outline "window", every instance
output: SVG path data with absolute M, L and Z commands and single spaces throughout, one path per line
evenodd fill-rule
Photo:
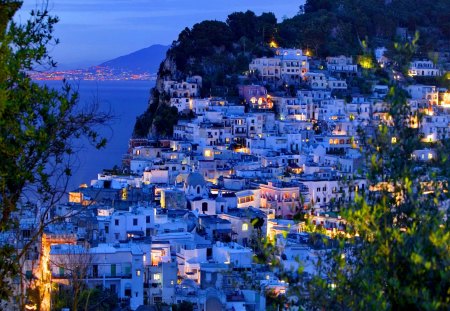
M 137 226 L 138 224 L 138 220 L 139 219 L 135 218 L 133 220 L 133 226 Z
M 109 227 L 107 224 L 105 227 L 105 234 L 109 234 Z
M 146 223 L 150 223 L 150 216 L 146 216 Z
M 322 191 L 321 190 L 321 188 L 319 187 L 315 190 L 318 192 Z
M 242 231 L 248 231 L 248 224 L 247 223 L 243 223 L 242 226 Z
M 119 219 L 115 219 L 115 226 L 119 226 Z
M 202 211 L 204 212 L 208 211 L 208 203 L 207 202 L 203 202 L 202 205 Z
M 139 276 L 141 275 L 141 271 L 142 270 L 138 269 L 136 271 L 136 276 L 140 277 Z
M 27 229 L 23 230 L 22 231 L 22 235 L 24 239 L 26 239 L 30 238 L 31 234 L 31 231 Z
M 200 195 L 200 186 L 197 186 L 196 190 L 198 195 L 199 193 Z
M 154 280 L 160 280 L 160 274 L 158 273 L 156 274 L 154 274 Z
M 97 278 L 98 276 L 98 265 L 93 265 L 92 273 L 94 278 Z

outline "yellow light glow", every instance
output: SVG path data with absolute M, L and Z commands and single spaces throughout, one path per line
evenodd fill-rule
M 371 57 L 370 56 L 362 55 L 358 57 L 358 63 L 361 67 L 365 69 L 369 69 L 373 68 L 373 62 Z

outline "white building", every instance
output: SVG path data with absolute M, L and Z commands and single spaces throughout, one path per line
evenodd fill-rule
M 440 70 L 437 67 L 432 61 L 428 60 L 417 60 L 410 63 L 410 68 L 409 66 L 408 74 L 413 77 L 416 76 L 423 76 L 427 77 L 440 76 L 441 74 Z
M 233 242 L 226 244 L 219 242 L 213 245 L 213 258 L 216 262 L 221 263 L 232 264 L 236 268 L 241 268 L 250 269 L 253 263 L 252 259 L 253 253 L 251 249 L 242 246 L 238 244 Z
M 263 79 L 268 80 L 285 79 L 289 80 L 302 78 L 309 70 L 308 56 L 304 55 L 302 50 L 298 49 L 277 49 L 275 57 L 269 58 L 266 57 L 253 59 L 249 66 L 250 72 L 255 73 L 257 72 Z
M 358 69 L 356 64 L 353 64 L 353 61 L 351 57 L 347 57 L 342 55 L 341 56 L 333 57 L 327 57 L 327 69 L 331 72 L 352 73 L 356 73 Z
M 131 310 L 136 310 L 144 301 L 144 265 L 149 263 L 150 259 L 150 246 L 143 244 L 117 244 L 113 246 L 109 244 L 100 244 L 96 247 L 87 249 L 79 245 L 60 244 L 51 246 L 50 255 L 50 268 L 53 282 L 64 284 L 69 280 L 69 283 L 74 269 L 81 269 L 85 271 L 85 281 L 89 287 L 101 286 L 114 292 L 122 299 L 129 299 Z

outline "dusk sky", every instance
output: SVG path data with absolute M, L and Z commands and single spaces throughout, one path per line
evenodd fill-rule
M 56 27 L 55 35 L 59 38 L 61 43 L 51 50 L 55 59 L 63 68 L 78 67 L 98 64 L 104 61 L 156 44 L 170 45 L 175 40 L 181 30 L 203 20 L 210 19 L 225 21 L 227 16 L 233 12 L 251 10 L 258 14 L 269 11 L 274 12 L 280 22 L 284 16 L 291 17 L 298 12 L 298 7 L 305 1 L 299 0 L 195 0 L 190 1 L 184 0 L 49 0 L 49 8 L 52 14 L 59 17 L 60 21 Z M 18 14 L 17 20 L 26 20 L 30 10 L 40 6 L 44 0 L 25 0 L 22 9 Z

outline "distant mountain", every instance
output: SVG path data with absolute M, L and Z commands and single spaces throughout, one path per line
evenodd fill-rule
M 159 45 L 152 45 L 152 46 L 137 51 L 127 55 L 122 56 L 105 62 L 99 65 L 104 66 L 115 69 L 126 71 L 131 71 L 135 73 L 141 73 L 145 72 L 150 73 L 156 73 L 162 60 L 166 57 L 166 52 L 169 48 L 169 46 Z

